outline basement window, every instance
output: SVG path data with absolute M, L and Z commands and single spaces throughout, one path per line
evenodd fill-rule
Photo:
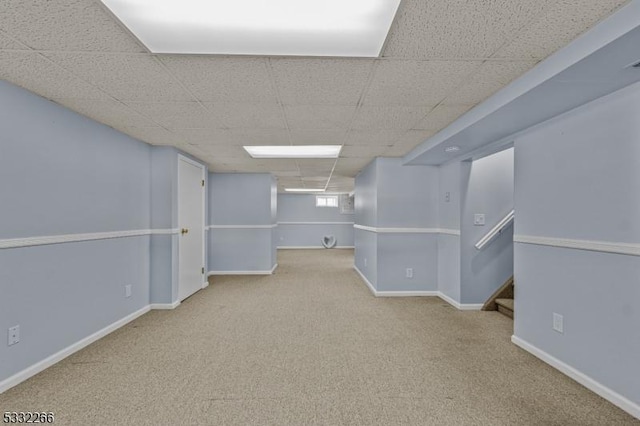
M 317 197 L 316 195 L 316 207 L 333 207 L 337 208 L 338 206 L 338 196 L 336 195 L 331 196 L 321 195 L 323 196 L 318 195 Z

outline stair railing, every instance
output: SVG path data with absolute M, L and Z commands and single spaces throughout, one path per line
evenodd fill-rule
M 507 228 L 513 224 L 514 220 L 514 210 L 512 210 L 501 220 L 485 235 L 475 244 L 475 249 L 481 250 L 490 243 L 498 236 Z

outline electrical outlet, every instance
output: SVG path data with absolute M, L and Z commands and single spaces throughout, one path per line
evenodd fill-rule
M 445 195 L 445 202 L 450 202 L 450 192 L 446 192 Z
M 16 326 L 10 327 L 8 330 L 8 338 L 7 342 L 8 346 L 11 346 L 20 342 L 20 327 L 21 326 L 17 325 Z
M 367 258 L 364 258 L 364 266 L 367 266 Z
M 131 297 L 132 293 L 132 285 L 128 284 L 130 285 L 125 285 L 125 297 L 127 298 Z
M 563 316 L 559 314 L 555 313 L 553 313 L 553 329 L 558 332 L 562 334 L 563 334 Z
M 411 278 L 409 279 L 413 278 L 413 268 L 407 268 L 406 271 L 406 278 Z
M 485 214 L 475 214 L 474 217 L 474 225 L 477 226 L 484 226 L 485 224 Z

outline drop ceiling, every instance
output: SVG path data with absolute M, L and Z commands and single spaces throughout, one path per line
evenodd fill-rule
M 351 191 L 355 175 L 376 156 L 401 157 L 434 134 L 626 3 L 622 0 L 403 0 L 380 57 L 372 59 L 240 56 L 152 55 L 96 0 L 3 0 L 0 4 L 0 77 L 152 145 L 172 145 L 205 161 L 213 172 L 270 172 L 278 177 L 280 191 L 285 187 L 325 188 L 330 191 Z M 241 145 L 277 145 L 281 144 L 306 145 L 329 144 L 345 145 L 338 160 L 289 160 L 251 159 Z

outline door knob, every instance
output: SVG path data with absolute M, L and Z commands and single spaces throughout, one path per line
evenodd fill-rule
M 183 235 L 188 233 L 190 231 L 186 228 L 182 228 L 181 230 L 181 234 Z

